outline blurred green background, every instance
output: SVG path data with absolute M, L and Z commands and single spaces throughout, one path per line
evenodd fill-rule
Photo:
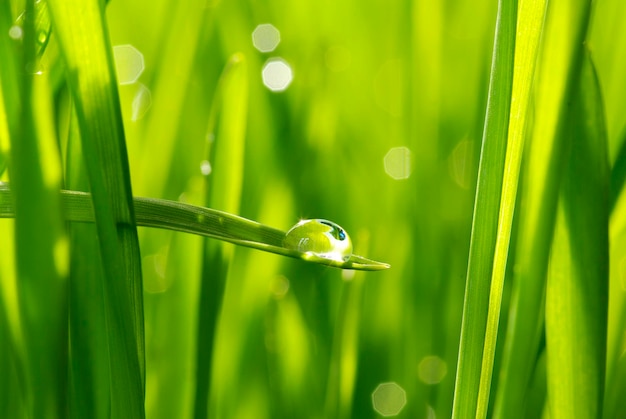
M 248 82 L 247 119 L 243 176 L 240 215 L 286 231 L 302 218 L 324 218 L 337 222 L 351 234 L 356 253 L 392 264 L 390 270 L 379 272 L 343 271 L 240 247 L 234 248 L 218 317 L 212 362 L 209 412 L 217 418 L 267 418 L 380 417 L 378 412 L 400 410 L 399 418 L 445 418 L 451 415 L 473 204 L 490 69 L 497 3 L 493 1 L 277 1 L 111 1 L 105 7 L 111 46 L 131 45 L 142 54 L 145 68 L 136 81 L 119 87 L 134 195 L 202 203 L 204 179 L 230 170 L 205 165 L 205 150 L 214 133 L 208 125 L 220 75 L 234 53 L 244 58 Z M 180 233 L 139 229 L 145 294 L 146 378 L 146 413 L 149 418 L 192 417 L 194 409 L 197 341 L 206 338 L 198 320 L 203 238 Z M 616 0 L 596 1 L 589 43 L 604 91 L 611 163 L 622 145 L 626 103 L 626 3 Z M 613 248 L 611 276 L 614 304 L 608 326 L 621 324 L 626 272 L 623 248 Z M 294 76 L 284 91 L 272 91 L 263 81 L 264 65 L 280 57 Z M 253 33 L 259 24 L 272 24 L 281 40 L 273 51 L 261 52 L 253 44 Z M 618 246 L 625 238 L 624 211 L 614 212 L 612 238 Z M 54 30 L 42 71 L 56 72 Z M 624 331 L 609 329 L 618 355 L 623 352 Z M 4 253 L 2 275 L 12 276 L 12 260 Z M 375 392 L 380 383 L 397 383 L 387 395 Z M 130 65 L 118 56 L 118 75 Z M 8 236 L 0 238 L 0 250 L 13 240 Z M 508 283 L 502 313 L 508 313 Z M 13 13 L 18 16 L 21 2 L 12 2 Z
M 151 92 L 152 105 L 141 120 L 126 121 L 134 194 L 181 199 L 192 196 L 203 178 L 200 170 L 209 110 L 219 74 L 232 53 L 241 52 L 247 61 L 250 93 L 241 215 L 285 230 L 302 218 L 327 218 L 340 224 L 352 235 L 356 253 L 391 263 L 390 271 L 372 273 L 344 272 L 240 248 L 235 251 L 218 326 L 213 373 L 213 400 L 218 417 L 333 417 L 332 397 L 352 405 L 351 417 L 376 417 L 371 395 L 380 383 L 395 382 L 405 390 L 407 399 L 401 417 L 426 417 L 428 405 L 441 417 L 450 416 L 477 163 L 485 106 L 496 6 L 495 2 L 443 4 L 332 2 L 250 2 L 133 4 L 111 1 L 107 13 L 113 45 L 131 44 L 144 54 L 145 70 L 139 79 Z M 199 239 L 166 232 L 142 244 L 146 293 L 147 409 L 149 416 L 167 417 L 189 408 L 194 366 L 189 348 L 194 344 L 198 277 L 193 267 L 200 252 L 189 251 Z M 263 84 L 262 71 L 266 61 L 281 57 L 293 71 L 293 80 L 283 92 L 273 92 Z M 274 51 L 263 53 L 254 48 L 252 35 L 257 25 L 268 23 L 280 31 L 280 42 Z M 135 87 L 120 87 L 125 114 L 130 115 Z M 340 385 L 334 382 L 337 358 L 342 366 Z M 345 339 L 343 356 L 334 354 L 341 339 Z M 344 324 L 345 310 L 353 317 Z

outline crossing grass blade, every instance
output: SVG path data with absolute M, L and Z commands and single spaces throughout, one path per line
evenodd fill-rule
M 109 330 L 116 331 L 109 334 L 109 347 L 112 389 L 111 397 L 112 417 L 144 417 L 144 374 L 143 291 L 137 233 L 135 225 L 125 140 L 111 50 L 101 1 L 49 1 L 55 30 L 66 66 L 69 84 L 76 108 L 89 183 L 93 194 L 94 212 L 106 277 L 102 285 L 105 290 L 106 319 Z
M 517 9 L 517 1 L 501 0 L 498 4 L 498 13 L 493 53 L 487 110 L 484 129 L 474 210 L 461 331 L 455 387 L 452 417 L 457 418 L 475 417 L 476 412 L 481 369 L 489 293 L 497 230 L 497 224 L 505 157 L 513 76 L 513 66 Z
M 556 419 L 573 417 L 590 418 L 602 417 L 605 376 L 608 294 L 608 278 L 609 170 L 607 154 L 607 138 L 603 105 L 597 76 L 588 55 L 583 62 L 579 85 L 571 86 L 576 89 L 569 121 L 570 130 L 566 132 L 570 146 L 563 181 L 546 293 L 546 325 L 548 392 L 551 417 Z

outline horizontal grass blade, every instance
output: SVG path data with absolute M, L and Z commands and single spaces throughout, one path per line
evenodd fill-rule
M 388 269 L 390 265 L 353 254 L 346 262 L 318 256 L 313 253 L 300 251 L 284 246 L 283 242 L 286 232 L 244 218 L 221 211 L 168 200 L 148 198 L 134 198 L 134 205 L 137 225 L 141 226 L 166 229 L 200 235 L 268 252 L 344 269 L 367 270 L 371 271 Z M 95 218 L 91 195 L 83 192 L 69 191 L 62 191 L 64 216 L 67 221 L 93 223 Z M 0 218 L 11 218 L 16 217 L 11 190 L 6 183 L 0 185 Z

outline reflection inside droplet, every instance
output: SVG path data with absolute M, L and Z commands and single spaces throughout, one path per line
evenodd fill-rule
M 321 219 L 312 219 L 308 220 L 302 220 L 287 232 L 284 241 L 284 246 L 291 249 L 321 257 L 342 262 L 348 260 L 352 254 L 352 243 L 350 238 L 343 228 L 336 224 L 330 221 Z

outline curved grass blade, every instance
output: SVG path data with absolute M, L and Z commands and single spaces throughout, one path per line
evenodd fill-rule
M 318 256 L 309 252 L 301 252 L 284 246 L 282 242 L 285 235 L 284 231 L 267 226 L 245 218 L 221 211 L 168 200 L 149 198 L 134 198 L 134 204 L 137 226 L 160 228 L 196 234 L 268 252 L 343 269 L 366 270 L 372 271 L 388 269 L 391 265 L 353 254 L 346 262 Z M 69 221 L 93 223 L 95 218 L 91 195 L 85 192 L 61 191 L 65 219 Z M 7 183 L 0 185 L 0 218 L 14 218 L 15 213 L 12 195 Z

